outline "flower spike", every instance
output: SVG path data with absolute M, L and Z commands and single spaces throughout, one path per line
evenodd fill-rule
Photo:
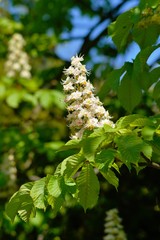
M 99 98 L 94 96 L 94 88 L 92 84 L 87 80 L 87 76 L 89 72 L 86 68 L 81 62 L 84 60 L 82 56 L 73 56 L 71 59 L 71 66 L 63 71 L 67 79 L 62 81 L 64 91 L 66 95 L 65 101 L 67 104 L 68 115 L 67 118 L 68 124 L 72 134 L 71 139 L 78 139 L 82 138 L 84 130 L 88 129 L 89 130 L 100 127 L 103 127 L 104 123 L 114 127 L 114 123 L 110 120 L 111 118 L 109 114 L 105 109 L 99 99 Z

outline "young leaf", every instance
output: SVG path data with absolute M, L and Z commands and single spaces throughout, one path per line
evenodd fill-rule
M 77 179 L 78 195 L 80 205 L 81 204 L 85 211 L 86 211 L 86 209 L 94 207 L 97 202 L 100 188 L 98 179 L 94 171 L 92 166 L 88 163 L 86 163 L 83 167 L 79 176 Z

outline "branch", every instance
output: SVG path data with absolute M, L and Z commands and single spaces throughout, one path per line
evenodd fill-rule
M 160 164 L 157 163 L 152 161 L 146 157 L 142 152 L 141 155 L 146 162 L 147 162 L 147 166 L 150 167 L 160 170 Z

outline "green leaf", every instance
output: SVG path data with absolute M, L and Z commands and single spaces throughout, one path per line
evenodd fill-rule
M 20 207 L 21 203 L 20 198 L 21 200 L 21 197 L 19 193 L 20 192 L 16 192 L 10 199 L 8 203 L 6 205 L 6 213 L 11 220 L 13 222 L 15 218 L 15 217 L 18 213 L 18 211 Z
M 146 7 L 150 7 L 154 8 L 157 7 L 158 3 L 159 5 L 159 0 L 141 0 L 139 4 L 140 9 L 142 9 L 142 10 L 146 8 Z
M 65 180 L 61 182 L 61 185 L 64 193 L 67 194 L 69 193 L 72 194 L 76 193 L 77 187 L 75 181 L 74 182 L 73 178 L 69 178 L 71 179 L 63 179 Z
M 143 139 L 149 141 L 153 140 L 153 137 L 155 132 L 155 128 L 153 127 L 147 126 L 143 126 L 145 127 L 141 129 L 143 130 L 141 131 Z
M 73 177 L 76 173 L 82 166 L 84 162 L 85 159 L 83 154 L 80 152 L 77 154 L 73 154 L 75 155 L 70 156 L 64 160 L 63 161 L 61 164 L 61 171 L 60 169 L 61 175 L 66 175 L 67 177 L 68 178 Z
M 144 145 L 142 139 L 139 137 L 134 133 L 129 133 L 127 134 L 121 135 L 116 138 L 115 137 L 115 141 L 117 145 L 118 149 L 120 153 L 120 158 L 125 165 L 130 169 L 131 169 L 131 165 L 132 163 L 136 165 L 138 162 L 140 158 L 140 153 L 142 150 Z
M 153 151 L 154 152 L 158 155 L 160 156 L 160 135 L 158 134 L 154 134 L 153 139 L 150 143 L 152 145 Z
M 11 107 L 13 108 L 17 108 L 19 105 L 21 101 L 22 97 L 22 93 L 18 91 L 14 91 L 10 93 L 9 93 L 8 97 L 6 99 L 7 104 Z
M 159 46 L 150 46 L 140 51 L 138 55 L 136 57 L 134 61 L 133 68 L 133 78 L 137 80 L 135 81 L 138 82 L 140 84 L 141 88 L 147 91 L 150 86 L 152 85 L 153 81 L 150 79 L 151 75 L 149 72 L 150 69 L 147 63 L 147 61 L 149 57 Z
M 6 213 L 11 220 L 14 221 L 16 215 L 19 214 L 20 218 L 26 222 L 27 221 L 28 221 L 31 216 L 35 216 L 35 208 L 33 202 L 33 201 L 30 195 L 30 191 L 33 185 L 33 183 L 29 183 L 22 185 L 20 189 L 11 197 L 9 201 L 6 205 Z
M 156 100 L 160 99 L 160 81 L 158 81 L 155 86 L 153 92 L 153 96 L 155 100 Z
M 45 210 L 46 208 L 46 179 L 45 177 L 41 179 L 36 181 L 35 182 L 31 190 L 30 195 L 32 197 L 34 204 L 36 208 L 43 209 Z
M 107 169 L 111 167 L 113 162 L 114 162 L 115 155 L 116 151 L 113 149 L 105 149 L 103 150 L 99 153 L 96 155 L 95 160 L 96 165 L 99 170 L 103 168 Z
M 141 118 L 142 116 L 138 114 L 133 114 L 131 115 L 127 115 L 129 116 L 122 117 L 117 121 L 116 126 L 119 128 L 126 128 L 128 126 L 138 118 Z
M 80 149 L 81 144 L 80 146 L 80 144 L 81 140 L 79 139 L 73 139 L 71 140 L 70 140 L 58 150 L 58 152 L 68 150 L 78 148 L 76 149 Z
M 143 19 L 145 20 L 141 20 L 141 22 L 134 28 L 133 33 L 133 39 L 137 42 L 139 46 L 143 49 L 156 43 L 156 41 L 159 35 L 159 26 L 152 24 L 147 25 L 150 21 Z
M 148 144 L 146 143 L 143 145 L 142 152 L 147 158 L 151 160 L 152 154 L 152 147 Z
M 102 168 L 101 170 L 100 168 L 100 172 L 107 181 L 111 184 L 117 189 L 119 184 L 119 180 L 115 174 L 111 169 L 108 169 L 106 172 L 106 169 Z
M 98 179 L 94 171 L 92 166 L 87 162 L 83 167 L 79 176 L 77 179 L 78 194 L 79 202 L 86 212 L 86 209 L 94 207 L 97 202 L 99 194 L 99 191 L 100 187 Z
M 56 90 L 52 90 L 51 95 L 52 93 L 52 100 L 55 105 L 59 108 L 63 110 L 64 108 L 65 110 L 65 105 L 66 107 L 64 99 L 64 94 L 60 91 Z
M 142 96 L 142 92 L 140 87 L 133 77 L 132 73 L 133 71 L 133 65 L 130 63 L 128 63 L 127 67 L 127 71 L 124 76 L 121 82 L 118 92 L 118 97 L 122 105 L 128 112 L 132 112 L 134 108 L 138 105 L 140 101 Z
M 60 196 L 62 192 L 62 190 L 60 186 L 60 178 L 55 176 L 51 176 L 47 186 L 48 191 L 50 195 L 56 198 Z
M 105 139 L 106 138 L 104 129 L 102 128 L 98 129 L 96 129 L 91 135 L 82 142 L 82 145 L 83 153 L 86 159 L 90 161 L 94 161 L 96 151 L 100 145 Z
M 4 84 L 0 83 L 0 99 L 4 99 L 6 95 L 6 86 Z
M 27 102 L 33 104 L 31 105 L 36 106 L 38 102 L 37 101 L 37 97 L 36 99 L 35 95 L 32 95 L 28 93 L 25 93 L 23 97 L 23 100 Z
M 65 200 L 61 197 L 63 196 L 59 196 L 58 198 L 53 197 L 52 195 L 48 195 L 47 198 L 48 203 L 52 208 L 54 212 L 55 216 L 60 209 L 61 208 L 64 201 Z
M 146 125 L 149 126 L 154 126 L 154 123 L 151 121 L 152 120 L 146 117 L 140 117 L 142 118 L 138 118 L 129 125 L 132 127 L 141 127 Z
M 40 103 L 42 106 L 43 107 L 46 109 L 50 108 L 53 104 L 52 94 L 50 90 L 48 89 L 44 89 L 39 91 L 40 92 L 39 99 Z
M 109 27 L 109 34 L 112 38 L 113 41 L 117 47 L 119 51 L 124 50 L 128 44 L 130 40 L 129 38 L 130 36 L 130 31 L 132 27 L 133 23 L 132 22 L 132 12 L 130 11 L 126 11 L 126 12 L 120 15 L 119 16 L 116 21 L 110 24 Z
M 157 82 L 160 78 L 160 67 L 155 67 L 157 68 L 151 69 L 153 70 L 149 72 L 150 80 L 152 83 L 152 84 Z
M 116 69 L 109 74 L 105 82 L 101 88 L 101 89 L 98 94 L 99 98 L 100 96 L 101 101 L 104 100 L 108 93 L 108 92 L 112 90 L 117 92 L 119 86 L 120 80 L 120 78 L 123 73 L 125 66 L 121 66 L 123 67 L 119 69 Z

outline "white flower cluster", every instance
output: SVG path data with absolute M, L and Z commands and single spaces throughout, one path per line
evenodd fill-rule
M 7 76 L 10 77 L 20 77 L 28 79 L 31 78 L 31 72 L 30 74 L 31 67 L 29 64 L 29 59 L 27 54 L 23 49 L 25 45 L 25 41 L 22 35 L 18 33 L 14 33 L 8 44 L 8 55 L 7 60 L 5 64 L 5 68 Z
M 4 158 L 0 164 L 1 171 L 2 171 L 4 175 L 7 179 L 7 181 L 2 188 L 0 194 L 1 197 L 7 195 L 13 194 L 17 187 L 16 180 L 17 182 L 17 170 L 15 157 L 15 153 L 14 149 L 9 149 L 8 153 L 4 156 Z
M 103 239 L 104 240 L 127 240 L 126 234 L 125 233 L 122 224 L 121 225 L 122 220 L 119 216 L 119 213 L 117 209 L 115 208 L 116 209 L 112 209 L 106 212 L 106 215 L 104 229 L 105 235 Z
M 64 75 L 65 73 L 66 78 L 63 82 L 63 88 L 66 95 L 65 101 L 67 105 L 68 114 L 67 119 L 69 126 L 72 135 L 71 138 L 75 139 L 83 137 L 82 136 L 85 129 L 91 130 L 98 127 L 102 127 L 105 123 L 113 127 L 114 125 L 110 118 L 109 113 L 104 108 L 98 97 L 95 97 L 93 92 L 94 88 L 92 84 L 87 80 L 87 76 L 89 72 L 86 69 L 85 65 L 82 65 L 81 61 L 83 61 L 83 57 L 75 56 L 71 58 L 71 66 L 67 69 L 64 70 Z

